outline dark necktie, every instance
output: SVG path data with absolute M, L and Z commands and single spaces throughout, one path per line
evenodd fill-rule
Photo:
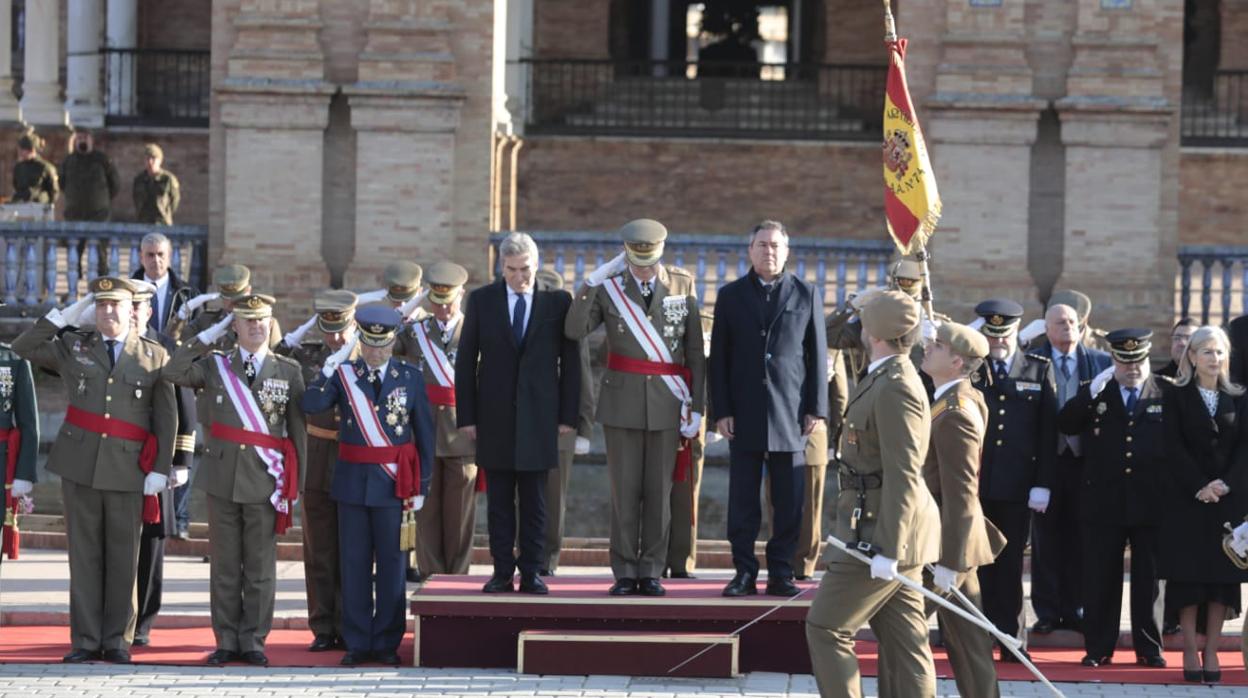
M 1006 363 L 1003 360 L 998 360 L 996 363 L 996 379 L 999 381 L 1004 381 L 1007 377 Z
M 642 281 L 640 284 L 640 292 L 646 307 L 648 310 L 653 294 L 653 289 L 650 281 Z
M 1069 380 L 1071 376 L 1070 360 L 1069 356 L 1063 355 L 1060 359 L 1060 369 L 1064 379 Z
M 115 367 L 116 361 L 115 351 L 114 350 L 118 340 L 109 339 L 105 341 L 110 364 L 110 370 Z
M 254 382 L 257 374 L 255 363 L 254 356 L 250 356 L 245 360 L 244 367 L 244 374 L 248 382 L 249 386 Z
M 1128 388 L 1127 391 L 1126 410 L 1129 415 L 1134 413 L 1137 402 L 1138 388 Z
M 381 384 L 380 371 L 379 369 L 373 368 L 369 370 L 368 380 L 373 390 L 374 398 L 374 402 L 379 401 L 380 397 Z
M 524 294 L 516 294 L 516 299 L 513 311 L 512 320 L 512 331 L 517 345 L 521 344 L 524 336 L 525 328 L 524 321 L 526 309 L 526 303 Z
M 153 310 L 151 324 L 156 331 L 160 332 L 163 318 L 161 310 L 160 294 L 158 290 L 153 296 L 152 300 Z

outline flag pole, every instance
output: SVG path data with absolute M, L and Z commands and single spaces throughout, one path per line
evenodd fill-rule
M 885 16 L 885 39 L 886 43 L 891 43 L 897 40 L 894 16 L 891 11 L 891 0 L 883 0 Z

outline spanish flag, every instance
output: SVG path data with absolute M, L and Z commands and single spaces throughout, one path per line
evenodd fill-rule
M 885 214 L 890 235 L 903 254 L 909 254 L 924 246 L 928 238 L 933 234 L 941 212 L 941 204 L 929 155 L 910 97 L 905 75 L 904 60 L 907 42 L 904 38 L 887 41 L 890 55 L 890 62 L 887 78 L 883 120 L 883 170 L 885 186 Z

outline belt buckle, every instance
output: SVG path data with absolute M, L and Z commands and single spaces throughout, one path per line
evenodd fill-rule
M 858 525 L 858 522 L 861 517 L 862 513 L 861 507 L 855 507 L 852 511 L 850 521 L 850 525 L 851 529 L 856 530 Z
M 855 547 L 858 551 L 863 553 L 869 556 L 873 556 L 874 554 L 871 543 L 864 541 L 859 541 L 855 543 Z

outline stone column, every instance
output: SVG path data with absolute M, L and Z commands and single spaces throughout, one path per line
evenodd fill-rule
M 71 20 L 67 27 L 67 78 L 65 107 L 74 126 L 102 127 L 104 121 L 104 111 L 101 99 L 100 83 L 102 16 L 101 0 L 68 0 L 68 16 Z
M 135 110 L 135 58 L 133 54 L 114 54 L 108 56 L 108 113 L 127 115 L 133 114 Z M 137 0 L 107 0 L 106 46 L 110 49 L 128 50 L 137 48 Z
M 58 3 L 50 2 L 27 2 L 25 10 L 25 70 L 21 108 L 25 121 L 35 125 L 65 125 L 67 121 L 65 109 L 61 99 L 59 78 Z
M 11 55 L 12 17 L 12 0 L 0 0 L 0 122 L 21 122 L 21 109 L 13 90 L 12 65 Z
M 501 0 L 495 3 L 496 11 L 502 7 L 505 11 L 495 15 L 495 79 L 494 89 L 502 94 L 496 97 L 495 110 L 495 124 L 508 123 L 510 132 L 523 136 L 527 107 L 529 66 L 520 62 L 533 56 L 534 28 L 534 0 Z

